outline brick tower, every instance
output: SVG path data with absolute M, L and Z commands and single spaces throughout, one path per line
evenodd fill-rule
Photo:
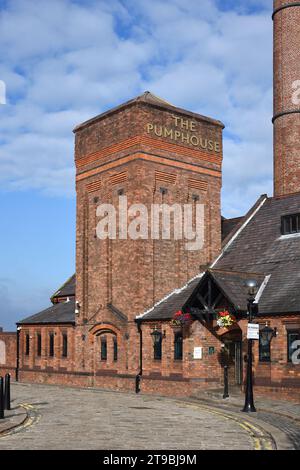
M 124 373 L 137 369 L 138 340 L 134 318 L 173 290 L 182 286 L 192 277 L 199 273 L 199 266 L 208 264 L 220 252 L 221 244 L 220 204 L 222 149 L 222 123 L 175 107 L 147 92 L 142 95 L 78 126 L 75 130 L 75 148 L 77 203 L 76 282 L 76 299 L 79 304 L 76 328 L 78 362 L 82 361 L 81 368 L 93 369 L 91 348 L 98 346 L 87 338 L 105 325 L 106 329 L 113 328 L 113 332 L 120 335 L 120 341 L 123 345 L 122 359 L 118 360 L 118 372 Z M 97 216 L 97 206 L 104 203 L 118 207 L 120 195 L 127 197 L 128 205 L 143 204 L 151 211 L 152 204 L 172 204 L 203 203 L 205 212 L 204 247 L 197 251 L 185 251 L 184 240 L 140 239 L 112 239 L 101 240 L 96 236 Z
M 273 119 L 274 129 L 274 192 L 275 196 L 285 195 L 300 191 L 300 2 L 295 0 L 274 0 L 274 11 L 273 15 L 274 27 L 274 115 Z

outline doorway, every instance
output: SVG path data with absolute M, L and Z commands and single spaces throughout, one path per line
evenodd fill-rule
M 242 343 L 240 340 L 236 340 L 224 339 L 224 343 L 226 352 L 228 371 L 229 385 L 242 385 Z

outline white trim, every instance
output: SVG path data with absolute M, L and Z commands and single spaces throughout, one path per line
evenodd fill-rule
M 176 289 L 171 292 L 152 306 L 151 308 L 136 316 L 136 319 L 139 319 L 143 317 L 147 314 L 154 310 L 154 309 L 173 295 L 179 294 L 180 293 L 189 286 L 190 283 L 197 279 L 201 279 L 205 273 L 204 272 L 197 275 L 188 281 L 182 288 Z
M 295 234 L 290 234 L 282 235 L 277 239 L 279 240 L 286 240 L 296 238 L 300 238 L 300 233 L 293 233 Z
M 256 209 L 249 217 L 239 229 L 228 242 L 223 249 L 220 254 L 216 259 L 210 266 L 210 268 L 213 268 L 221 258 L 226 251 L 233 242 L 240 234 L 253 218 L 261 208 L 266 201 L 267 199 L 267 195 L 265 198 Z
M 258 304 L 261 297 L 271 277 L 271 275 L 267 275 L 264 280 L 259 289 L 256 295 L 254 302 L 256 304 Z

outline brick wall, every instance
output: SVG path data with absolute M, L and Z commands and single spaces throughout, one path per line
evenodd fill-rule
M 97 120 L 76 132 L 75 157 L 77 172 L 77 278 L 76 296 L 81 305 L 81 317 L 88 319 L 93 318 L 93 323 L 102 319 L 101 311 L 110 302 L 132 319 L 170 291 L 180 286 L 199 271 L 199 265 L 208 263 L 220 250 L 220 206 L 222 143 L 222 127 L 195 118 L 200 133 L 220 145 L 218 152 L 198 150 L 184 142 L 175 142 L 169 138 L 160 138 L 147 133 L 147 123 L 174 127 L 174 112 L 137 103 Z M 155 240 L 98 240 L 95 230 L 97 223 L 96 210 L 99 203 L 109 203 L 118 206 L 120 188 L 128 197 L 128 204 L 141 203 L 149 209 L 152 203 L 190 203 L 195 193 L 206 207 L 205 248 L 199 252 L 187 253 L 180 242 Z M 161 195 L 161 187 L 167 189 L 167 194 Z
M 283 316 L 279 318 L 274 317 L 272 318 L 259 319 L 259 323 L 263 325 L 267 322 L 271 328 L 277 328 L 277 336 L 272 339 L 271 344 L 271 362 L 267 363 L 259 362 L 259 350 L 258 341 L 254 341 L 254 362 L 255 384 L 261 387 L 267 387 L 279 390 L 284 389 L 294 390 L 294 394 L 298 394 L 299 398 L 300 382 L 300 367 L 287 361 L 287 351 L 288 347 L 287 342 L 287 334 L 290 329 L 296 329 L 300 330 L 300 323 L 299 316 L 294 316 Z
M 19 344 L 20 352 L 20 364 L 19 362 L 20 371 L 37 372 L 57 371 L 59 373 L 66 371 L 72 371 L 77 369 L 74 359 L 74 348 L 75 328 L 70 325 L 22 325 L 20 332 Z M 67 334 L 67 356 L 63 357 L 63 334 Z M 50 354 L 50 334 L 54 335 L 54 343 L 53 358 Z M 41 355 L 38 354 L 38 335 L 41 334 Z M 27 335 L 29 338 L 29 351 L 26 351 L 26 347 Z
M 222 125 L 215 121 L 187 112 L 136 101 L 100 116 L 75 130 L 75 155 L 77 188 L 76 297 L 80 304 L 80 311 L 76 323 L 76 361 L 87 371 L 93 373 L 112 368 L 122 374 L 136 374 L 138 370 L 138 336 L 134 318 L 174 289 L 182 286 L 189 279 L 199 272 L 199 266 L 208 264 L 219 252 L 221 243 L 220 222 L 220 205 L 222 150 Z M 187 251 L 183 240 L 154 240 L 150 239 L 100 240 L 96 235 L 96 227 L 99 220 L 95 213 L 100 203 L 109 203 L 118 208 L 120 189 L 127 196 L 129 206 L 136 203 L 143 204 L 151 214 L 151 204 L 193 203 L 196 196 L 205 207 L 205 242 L 203 248 L 195 252 Z M 98 337 L 107 331 L 108 338 L 115 333 L 113 327 L 117 328 L 120 359 L 117 364 L 99 364 Z M 108 303 L 128 317 L 128 322 L 119 320 L 107 307 Z M 204 137 L 197 147 L 190 141 L 192 135 Z M 90 333 L 94 325 L 99 325 L 99 331 Z M 164 134 L 164 129 L 172 130 L 172 135 Z M 187 128 L 191 125 L 193 130 Z
M 0 376 L 3 376 L 7 373 L 11 373 L 14 379 L 14 376 L 16 365 L 16 333 L 12 332 L 6 332 L 0 331 Z
M 293 89 L 293 84 L 300 90 L 300 50 L 299 46 L 300 38 L 300 6 L 296 6 L 280 10 L 274 16 L 274 116 L 277 116 L 281 113 L 300 110 L 300 92 L 296 93 L 296 88 Z M 274 123 L 274 190 L 276 196 L 298 192 L 300 189 L 300 113 L 295 113 L 277 117 Z M 274 0 L 274 10 L 284 5 L 297 3 L 297 0 Z

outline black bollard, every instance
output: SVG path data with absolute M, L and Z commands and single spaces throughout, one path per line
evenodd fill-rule
M 10 374 L 7 373 L 5 376 L 5 381 L 4 400 L 4 408 L 7 410 L 11 410 L 11 403 L 10 384 Z
M 4 419 L 4 384 L 3 377 L 0 377 L 0 419 Z
M 228 367 L 226 364 L 224 367 L 224 390 L 223 399 L 227 398 L 229 397 L 228 380 Z

